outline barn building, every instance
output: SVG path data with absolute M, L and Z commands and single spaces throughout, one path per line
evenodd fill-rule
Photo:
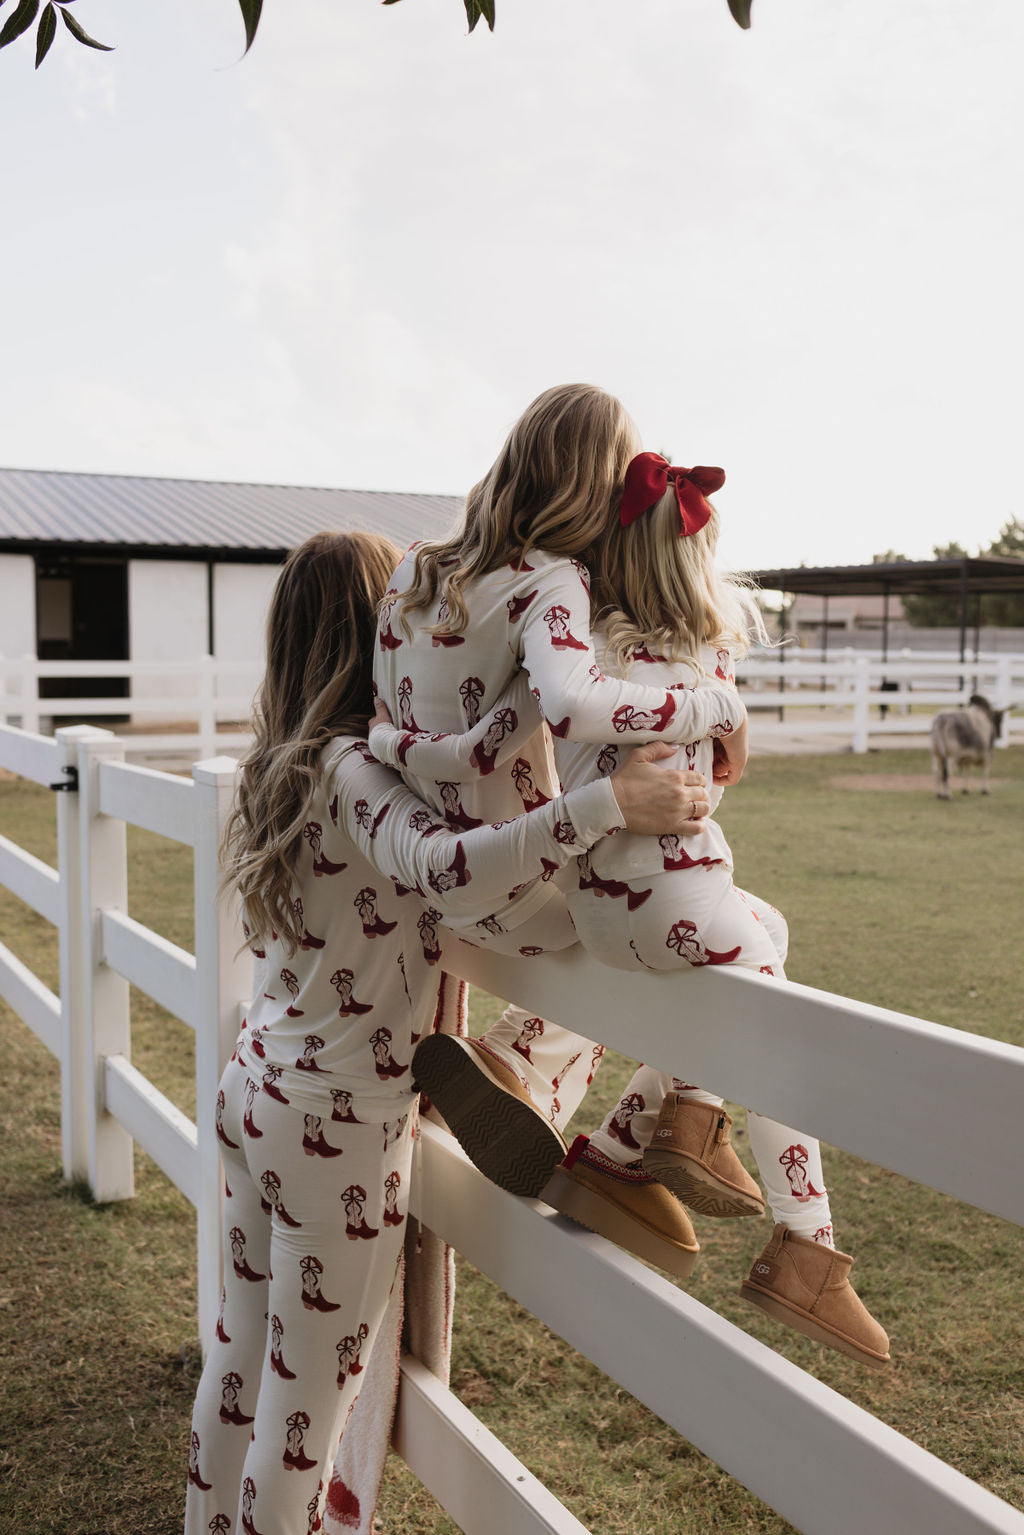
M 463 502 L 456 497 L 37 471 L 0 470 L 0 656 L 8 659 L 169 661 L 209 654 L 220 660 L 257 660 L 262 654 L 262 627 L 270 590 L 287 552 L 313 532 L 367 529 L 385 534 L 403 548 L 418 538 L 441 536 L 456 522 Z M 78 679 L 77 695 L 114 696 L 128 691 L 124 681 Z M 42 686 L 51 697 L 76 695 L 76 688 L 63 679 L 48 679 Z M 173 679 L 149 678 L 143 689 L 151 695 L 174 690 Z

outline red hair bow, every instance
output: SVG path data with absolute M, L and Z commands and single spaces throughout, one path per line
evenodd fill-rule
M 720 489 L 725 481 L 724 471 L 719 468 L 700 466 L 689 469 L 669 465 L 663 457 L 654 453 L 646 452 L 635 456 L 627 467 L 624 492 L 620 508 L 620 522 L 623 527 L 628 526 L 653 507 L 665 494 L 670 480 L 673 484 L 681 520 L 680 536 L 689 536 L 703 528 L 712 516 L 712 509 L 705 498 Z

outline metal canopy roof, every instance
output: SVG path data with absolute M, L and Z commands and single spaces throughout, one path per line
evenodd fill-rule
M 856 566 L 797 567 L 759 570 L 750 573 L 762 588 L 792 593 L 827 596 L 914 593 L 984 593 L 1024 591 L 1024 559 L 1005 556 L 967 556 L 925 561 L 881 562 Z
M 456 520 L 463 504 L 461 498 L 438 495 L 278 486 L 45 471 L 0 469 L 0 551 L 32 553 L 42 546 L 64 545 L 69 552 L 114 552 L 156 557 L 182 557 L 183 550 L 205 557 L 248 560 L 281 558 L 311 533 L 365 529 L 386 534 L 404 547 L 418 538 L 443 536 Z

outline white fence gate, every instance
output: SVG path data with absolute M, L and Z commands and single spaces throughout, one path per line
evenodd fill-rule
M 217 1158 L 213 1104 L 220 1070 L 232 1047 L 250 981 L 230 912 L 217 893 L 216 847 L 232 789 L 234 764 L 225 758 L 196 765 L 191 782 L 124 763 L 122 741 L 88 726 L 62 730 L 55 740 L 0 726 L 0 764 L 30 780 L 71 789 L 57 794 L 58 872 L 0 838 L 0 881 L 59 928 L 60 999 L 0 944 L 0 993 L 61 1063 L 64 1174 L 85 1178 L 100 1201 L 132 1194 L 132 1138 L 138 1141 L 193 1204 L 197 1213 L 200 1336 L 211 1337 L 219 1290 Z M 445 1135 L 428 1124 L 423 1133 L 422 1177 L 412 1190 L 412 1210 L 522 1304 L 798 1528 L 813 1535 L 1024 1535 L 1024 1516 L 600 1238 L 575 1227 L 538 1201 L 512 1198 L 486 1182 Z M 599 970 L 572 951 L 520 963 L 454 942 L 446 949 L 446 968 L 541 1015 L 578 1022 L 583 1011 L 589 1036 L 668 1071 L 678 1059 L 730 1097 L 983 1209 L 1024 1225 L 1019 1126 L 1024 1090 L 1024 1050 L 808 988 L 726 968 L 694 971 L 686 980 L 695 1017 L 715 1016 L 715 1030 L 691 1029 L 679 1015 L 680 977 Z M 406 1358 L 394 1444 L 416 1474 L 469 1535 L 587 1535 L 582 1526 L 418 1361 Z M 195 954 L 187 953 L 125 915 L 127 822 L 189 844 L 195 850 Z M 129 981 L 196 1030 L 197 1124 L 193 1124 L 130 1064 Z M 780 1066 L 784 1059 L 802 1062 L 798 1081 Z

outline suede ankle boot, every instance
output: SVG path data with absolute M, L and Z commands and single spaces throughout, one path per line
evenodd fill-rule
M 732 1120 L 722 1107 L 690 1099 L 671 1091 L 665 1097 L 651 1142 L 643 1156 L 643 1167 L 683 1203 L 703 1215 L 715 1217 L 758 1216 L 764 1213 L 764 1200 L 759 1187 L 740 1162 L 728 1138 Z
M 527 1089 L 512 1070 L 477 1041 L 443 1033 L 430 1033 L 419 1042 L 412 1058 L 416 1086 L 425 1091 L 474 1165 L 498 1186 L 515 1195 L 536 1197 L 565 1153 L 566 1143 L 559 1131 L 533 1102 Z
M 740 1292 L 743 1298 L 780 1322 L 871 1367 L 882 1368 L 889 1360 L 889 1340 L 883 1328 L 873 1319 L 849 1283 L 849 1274 L 853 1261 L 850 1256 L 791 1232 L 785 1225 L 776 1225 L 771 1239 L 755 1263 Z
M 564 1161 L 557 1167 L 540 1197 L 559 1212 L 641 1258 L 683 1279 L 689 1276 L 700 1248 L 686 1211 L 670 1192 L 644 1172 L 639 1162 L 621 1166 L 590 1146 L 587 1136 L 578 1136 Z

